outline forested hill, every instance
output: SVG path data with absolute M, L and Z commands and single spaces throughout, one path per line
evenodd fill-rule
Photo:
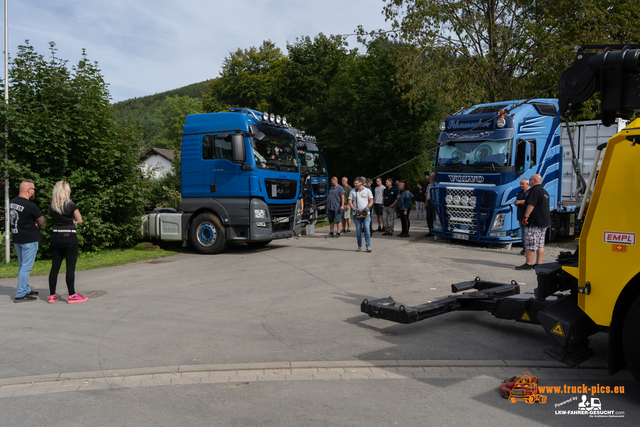
M 154 125 L 157 110 L 163 107 L 165 99 L 169 97 L 189 97 L 201 101 L 203 96 L 207 90 L 206 81 L 204 81 L 179 88 L 147 96 L 134 98 L 119 102 L 113 104 L 116 117 L 122 124 L 131 124 L 138 123 L 142 131 L 143 143 L 141 150 L 145 150 L 151 147 L 159 135 L 163 131 L 160 127 Z
M 117 111 L 131 111 L 140 110 L 151 107 L 160 103 L 167 97 L 176 96 L 187 96 L 198 99 L 201 99 L 203 95 L 207 90 L 206 81 L 204 81 L 179 88 L 152 95 L 130 99 L 113 104 Z

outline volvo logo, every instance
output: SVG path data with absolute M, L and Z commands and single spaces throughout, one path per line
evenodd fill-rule
M 478 175 L 448 175 L 450 182 L 467 183 L 483 183 L 484 181 L 484 176 Z

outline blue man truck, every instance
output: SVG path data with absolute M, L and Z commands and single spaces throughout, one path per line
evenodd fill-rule
M 508 101 L 477 105 L 447 117 L 440 125 L 439 147 L 435 161 L 436 183 L 432 196 L 436 214 L 432 234 L 438 237 L 506 245 L 521 241 L 522 237 L 516 215 L 515 198 L 520 190 L 520 180 L 539 173 L 542 177 L 542 184 L 549 194 L 553 225 L 549 231 L 549 239 L 575 234 L 580 230 L 576 225 L 581 195 L 575 193 L 575 182 L 566 176 L 572 176 L 572 152 L 566 143 L 568 139 L 562 123 L 557 99 L 534 99 L 527 101 Z M 588 144 L 578 134 L 594 127 L 578 124 L 570 128 L 575 140 L 574 150 L 584 157 L 584 165 L 593 160 L 597 144 Z M 598 125 L 600 139 L 605 141 L 617 132 L 619 127 L 604 128 Z M 567 188 L 563 198 L 563 181 L 574 183 L 573 188 Z
M 143 236 L 166 240 L 180 240 L 193 246 L 198 252 L 212 254 L 224 251 L 232 241 L 240 241 L 256 246 L 264 246 L 274 239 L 286 238 L 300 234 L 302 226 L 300 207 L 301 189 L 300 161 L 296 145 L 297 139 L 285 118 L 244 108 L 235 108 L 225 113 L 192 114 L 186 117 L 182 142 L 181 171 L 182 213 L 152 213 L 146 217 L 143 226 Z

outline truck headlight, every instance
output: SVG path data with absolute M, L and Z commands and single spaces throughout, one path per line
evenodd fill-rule
M 262 209 L 256 209 L 255 208 L 254 213 L 255 218 L 260 219 L 265 219 L 267 218 L 267 214 L 266 210 Z
M 497 213 L 495 217 L 492 225 L 491 230 L 494 230 L 503 228 L 506 214 L 504 213 Z
M 504 118 L 500 117 L 501 118 L 498 118 L 496 122 L 496 126 L 499 128 L 503 128 L 506 124 L 506 120 Z
M 474 196 L 470 196 L 468 202 L 469 206 L 474 207 L 476 206 L 476 197 Z
M 442 131 L 445 131 L 446 127 L 446 123 L 445 122 L 441 122 L 439 128 L 440 126 L 440 130 Z
M 258 227 L 262 227 L 266 228 L 267 227 L 267 223 L 265 222 L 256 222 L 256 224 Z
M 453 197 L 451 195 L 447 195 L 445 198 L 445 203 L 447 204 L 451 204 L 453 200 Z

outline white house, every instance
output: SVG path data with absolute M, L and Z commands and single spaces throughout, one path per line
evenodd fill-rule
M 153 169 L 151 176 L 157 179 L 161 178 L 172 172 L 172 167 L 171 162 L 174 158 L 175 154 L 173 150 L 158 148 L 151 148 L 148 152 L 143 155 L 140 160 L 140 166 L 142 170 L 147 171 Z

